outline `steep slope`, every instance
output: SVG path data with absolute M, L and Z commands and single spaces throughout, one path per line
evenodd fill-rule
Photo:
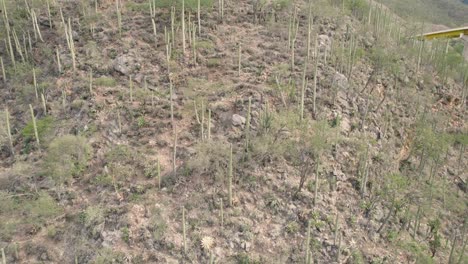
M 447 263 L 463 263 L 466 259 L 467 173 L 466 150 L 466 66 L 460 66 L 457 50 L 441 42 L 426 46 L 407 38 L 414 27 L 391 23 L 391 14 L 361 1 L 312 1 L 311 16 L 306 1 L 224 1 L 224 11 L 214 1 L 201 1 L 201 31 L 197 27 L 197 1 L 186 0 L 184 15 L 180 0 L 171 15 L 171 1 L 89 1 L 26 1 L 29 6 L 6 0 L 9 22 L 2 21 L 0 52 L 5 69 L 0 97 L 2 103 L 0 169 L 0 247 L 5 249 L 6 263 L 214 263 L 305 263 L 310 258 L 316 263 Z M 187 30 L 183 44 L 183 27 Z

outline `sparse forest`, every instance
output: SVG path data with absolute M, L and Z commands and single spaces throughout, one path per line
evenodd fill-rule
M 459 39 L 424 40 L 418 37 L 430 23 L 461 27 L 468 16 L 468 6 L 457 0 L 380 1 L 349 0 L 0 0 L 0 259 L 2 264 L 21 263 L 134 263 L 305 263 L 369 263 L 468 264 L 468 129 L 467 118 L 468 62 L 463 58 L 464 43 Z

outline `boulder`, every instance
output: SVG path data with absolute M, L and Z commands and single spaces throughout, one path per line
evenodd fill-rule
M 331 48 L 331 40 L 329 36 L 327 35 L 319 35 L 318 38 L 318 46 L 319 50 L 321 53 L 326 52 L 324 51 L 330 52 Z
M 234 114 L 232 117 L 232 124 L 235 126 L 243 126 L 246 122 L 246 118 L 237 114 Z
M 133 73 L 137 68 L 138 64 L 135 58 L 132 56 L 126 54 L 118 57 L 114 60 L 113 65 L 113 69 L 118 72 L 122 74 L 127 76 Z
M 335 72 L 334 77 L 333 75 L 334 84 L 337 85 L 339 90 L 346 90 L 349 88 L 349 84 L 348 80 L 346 76 L 338 72 Z

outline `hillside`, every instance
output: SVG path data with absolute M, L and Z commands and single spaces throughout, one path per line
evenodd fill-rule
M 433 24 L 440 25 L 445 25 L 449 27 L 455 27 L 466 26 L 468 22 L 468 5 L 459 0 L 413 0 L 409 1 L 393 0 L 375 0 L 384 4 L 395 12 L 411 22 L 422 21 Z
M 423 23 L 403 20 L 405 16 L 397 10 L 398 18 L 386 8 L 360 0 L 268 0 L 264 1 L 192 0 L 111 0 L 89 1 L 51 0 L 0 0 L 0 245 L 3 263 L 398 263 L 468 263 L 468 186 L 466 101 L 468 70 L 457 41 L 421 42 L 411 38 Z

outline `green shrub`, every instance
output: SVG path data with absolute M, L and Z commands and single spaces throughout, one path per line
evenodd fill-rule
M 357 264 L 362 264 L 366 263 L 363 256 L 361 251 L 357 250 L 353 250 L 351 254 L 352 263 Z
M 127 146 L 125 145 L 117 145 L 108 152 L 106 154 L 106 161 L 109 163 L 127 163 L 132 161 L 134 152 L 133 154 L 132 150 Z
M 394 242 L 398 237 L 398 233 L 394 230 L 388 230 L 386 236 L 387 240 L 390 242 Z
M 273 8 L 274 6 L 275 10 L 280 11 L 286 9 L 287 7 L 291 6 L 292 1 L 290 0 L 273 0 Z
M 6 119 L 6 112 L 2 110 L 0 110 L 0 146 L 5 146 L 9 144 L 8 134 L 7 130 Z M 11 117 L 9 118 L 11 119 Z M 11 120 L 10 121 L 11 124 Z
M 289 234 L 295 234 L 299 231 L 300 227 L 298 223 L 294 221 L 289 222 L 286 226 L 285 229 L 285 231 Z
M 44 142 L 44 140 L 48 133 L 52 130 L 54 124 L 54 120 L 51 116 L 47 116 L 39 120 L 38 118 L 36 121 L 37 129 L 39 138 L 41 142 Z M 21 133 L 24 138 L 26 142 L 34 141 L 35 139 L 35 135 L 34 128 L 32 120 L 27 123 L 27 124 L 23 129 Z
M 212 50 L 213 52 L 215 47 L 213 42 L 209 40 L 201 40 L 196 42 L 196 47 L 197 49 L 201 49 L 212 52 Z
M 0 191 L 0 202 L 1 206 L 0 215 L 0 240 L 7 241 L 11 239 L 17 231 L 21 230 L 23 225 L 32 225 L 38 227 L 42 226 L 47 220 L 55 217 L 62 213 L 62 210 L 56 202 L 47 192 L 43 191 L 31 196 L 14 196 L 9 193 Z
M 81 221 L 84 226 L 88 228 L 97 225 L 101 224 L 104 220 L 104 211 L 101 207 L 97 206 L 89 206 L 81 215 Z
M 220 58 L 211 58 L 207 60 L 206 65 L 208 68 L 212 68 L 220 66 L 222 61 L 221 60 Z
M 347 2 L 347 6 L 354 16 L 360 19 L 361 19 L 365 18 L 368 13 L 369 7 L 367 1 L 363 0 L 353 0 Z
M 47 237 L 51 238 L 52 239 L 56 236 L 57 232 L 56 228 L 54 227 L 56 226 L 51 226 L 47 228 Z
M 25 207 L 29 214 L 31 220 L 35 221 L 38 219 L 46 219 L 57 215 L 61 212 L 61 208 L 57 204 L 55 200 L 46 192 L 40 192 L 36 200 L 29 202 Z
M 146 121 L 144 116 L 141 116 L 137 118 L 137 124 L 138 128 L 142 128 L 142 127 L 146 126 Z
M 159 218 L 159 222 L 153 223 L 152 232 L 152 236 L 154 240 L 159 241 L 163 239 L 164 237 L 165 232 L 167 229 L 167 224 L 164 220 L 160 219 Z
M 90 263 L 99 264 L 122 263 L 125 263 L 125 254 L 121 252 L 115 251 L 109 248 L 102 248 L 96 252 L 95 259 Z
M 250 256 L 246 253 L 240 253 L 234 256 L 234 257 L 237 264 L 259 264 L 264 263 L 263 261 L 255 259 Z
M 105 154 L 106 161 L 109 171 L 109 175 L 112 181 L 114 181 L 118 186 L 120 181 L 124 181 L 137 176 L 146 174 L 144 170 L 137 170 L 140 168 L 145 166 L 145 158 L 140 154 L 135 151 L 129 147 L 125 145 L 117 145 Z
M 194 173 L 208 175 L 213 176 L 215 180 L 223 181 L 227 171 L 227 162 L 229 159 L 229 146 L 223 142 L 217 141 L 208 141 L 206 142 L 202 142 L 197 144 L 195 148 L 196 150 L 196 155 L 187 162 L 187 168 Z
M 155 0 L 154 3 L 155 4 L 157 8 L 170 8 L 176 1 L 176 7 L 181 10 L 182 4 L 182 0 Z M 198 1 L 196 0 L 185 0 L 185 9 L 188 10 L 197 10 Z M 213 0 L 200 0 L 200 4 L 201 8 L 208 8 L 213 6 Z
M 409 253 L 415 258 L 418 259 L 416 263 L 421 264 L 431 264 L 435 263 L 433 259 L 428 255 L 429 250 L 426 246 L 415 241 L 411 241 L 407 242 L 405 240 L 401 240 L 399 245 L 398 246 L 403 250 Z
M 114 78 L 110 77 L 103 76 L 98 78 L 97 78 L 93 80 L 93 84 L 97 86 L 111 87 L 115 87 L 117 84 L 116 80 Z
M 10 81 L 14 82 L 15 83 L 24 83 L 25 80 L 31 80 L 30 84 L 32 84 L 32 77 L 33 65 L 27 62 L 21 63 L 23 62 L 17 62 L 16 65 L 16 71 L 14 67 L 9 67 L 5 68 L 7 76 L 10 76 Z M 36 69 L 36 76 L 39 76 L 41 72 L 40 69 Z M 5 61 L 5 56 L 4 58 L 4 63 Z
M 126 5 L 125 6 L 126 10 L 134 12 L 147 12 L 149 9 L 149 4 L 148 2 L 138 3 L 132 2 L 128 2 L 124 4 Z
M 79 176 L 84 170 L 91 151 L 91 149 L 84 137 L 69 135 L 67 135 L 54 139 L 51 143 L 48 149 L 45 165 L 46 165 L 46 171 L 50 177 L 54 179 L 58 183 L 63 183 L 68 181 L 73 177 Z
M 121 236 L 122 240 L 128 244 L 130 241 L 130 232 L 128 228 L 126 227 L 125 227 L 121 229 Z
M 168 227 L 167 223 L 164 219 L 161 214 L 162 212 L 160 208 L 153 208 L 151 211 L 151 216 L 148 227 L 149 231 L 151 231 L 153 239 L 156 241 L 161 241 L 164 237 L 166 231 Z

